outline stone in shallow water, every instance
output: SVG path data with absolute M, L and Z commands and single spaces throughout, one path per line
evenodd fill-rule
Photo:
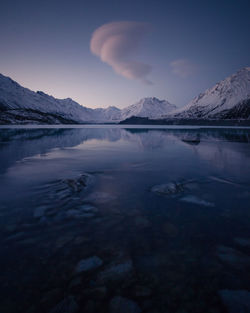
M 174 225 L 168 222 L 167 222 L 163 224 L 162 229 L 167 235 L 171 237 L 175 237 L 177 236 L 179 231 L 178 232 L 178 228 Z
M 134 295 L 137 297 L 147 297 L 151 296 L 152 293 L 150 288 L 149 288 L 145 286 L 140 285 L 136 285 L 134 289 Z
M 95 300 L 96 301 L 92 300 L 88 300 L 83 307 L 83 308 L 82 312 L 87 313 L 95 313 L 97 308 L 97 301 Z
M 180 199 L 180 201 L 188 202 L 191 203 L 204 206 L 209 207 L 214 207 L 214 204 L 205 200 L 199 198 L 193 195 L 189 195 L 187 196 L 186 196 Z
M 3 231 L 10 233 L 16 231 L 18 227 L 18 225 L 16 224 L 10 224 L 6 225 L 3 225 Z
M 234 241 L 236 244 L 242 247 L 246 247 L 244 248 L 250 247 L 250 238 L 235 238 Z
M 84 205 L 83 205 L 80 207 L 79 208 L 80 211 L 84 213 L 97 213 L 99 211 L 98 208 L 97 208 L 92 205 L 86 204 Z
M 91 288 L 84 291 L 83 292 L 84 296 L 93 298 L 94 299 L 104 299 L 106 297 L 107 293 L 107 288 L 104 286 L 99 286 L 101 287 Z
M 82 282 L 82 280 L 80 276 L 75 277 L 73 280 L 72 279 L 69 285 L 70 290 L 71 289 L 75 287 L 80 286 Z
M 95 256 L 89 258 L 81 260 L 77 265 L 75 270 L 78 274 L 79 273 L 95 269 L 99 267 L 103 264 L 103 262 L 99 257 Z
M 89 218 L 94 217 L 94 214 L 93 213 L 83 212 L 80 211 L 76 209 L 71 209 L 66 212 L 67 217 L 74 218 Z
M 57 239 L 55 244 L 56 248 L 61 248 L 67 244 L 74 239 L 74 236 L 70 234 L 67 234 L 63 236 L 58 238 L 59 239 Z
M 34 218 L 40 218 L 44 216 L 45 212 L 47 209 L 47 207 L 45 206 L 41 206 L 36 208 L 35 209 L 33 214 Z
M 67 211 L 66 214 L 68 217 L 74 217 L 78 215 L 79 215 L 79 211 L 75 209 L 71 209 Z
M 218 257 L 222 262 L 227 264 L 235 268 L 242 269 L 243 271 L 246 266 L 250 266 L 250 257 L 247 255 L 235 249 L 221 245 L 217 247 L 217 255 Z
M 82 236 L 77 236 L 74 240 L 74 244 L 76 244 L 76 245 L 84 243 L 90 241 L 90 239 L 86 237 Z
M 133 269 L 133 265 L 131 260 L 129 260 L 127 261 L 122 263 L 111 265 L 101 272 L 100 273 L 97 278 L 97 281 L 105 283 L 111 281 L 119 281 L 124 279 L 127 278 L 128 275 L 132 273 Z
M 79 192 L 84 188 L 93 180 L 93 176 L 89 174 L 85 173 L 86 174 L 83 174 L 77 178 L 73 179 L 67 179 L 63 180 L 63 183 L 67 185 L 72 191 L 73 192 Z
M 92 193 L 84 199 L 86 202 L 90 201 L 88 202 L 100 203 L 100 204 L 112 201 L 115 199 L 116 199 L 116 197 L 108 193 L 104 192 L 94 192 Z
M 152 192 L 161 195 L 174 195 L 180 193 L 182 193 L 184 190 L 183 184 L 174 182 L 170 182 L 170 183 L 158 185 L 153 186 L 151 189 Z
M 77 208 L 68 210 L 66 213 L 67 217 L 76 218 L 87 218 L 94 217 L 94 214 L 98 212 L 98 209 L 92 205 L 86 204 Z
M 48 217 L 47 219 L 45 216 L 44 216 L 40 218 L 39 223 L 39 224 L 44 225 L 50 224 L 49 223 Z
M 140 313 L 141 311 L 141 310 L 137 303 L 132 300 L 119 296 L 115 296 L 110 302 L 109 309 L 109 313 Z
M 220 290 L 219 293 L 220 296 L 229 313 L 250 313 L 250 292 L 246 290 Z
M 77 312 L 78 308 L 78 306 L 73 296 L 69 296 L 63 300 L 54 307 L 49 313 L 73 313 Z
M 140 217 L 136 217 L 134 220 L 134 223 L 136 227 L 138 227 L 145 228 L 150 227 L 150 223 L 148 219 L 142 216 L 138 216 Z
M 6 238 L 6 241 L 12 240 L 16 240 L 22 238 L 25 234 L 25 232 L 19 232 L 17 233 L 16 233 Z

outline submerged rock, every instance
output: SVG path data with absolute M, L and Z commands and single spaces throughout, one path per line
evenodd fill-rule
M 136 227 L 146 228 L 151 226 L 150 222 L 149 221 L 146 217 L 140 216 L 139 216 L 134 219 L 134 223 Z
M 235 249 L 221 245 L 217 247 L 217 255 L 218 257 L 222 262 L 227 264 L 235 268 L 239 269 L 243 269 L 247 266 L 249 266 L 250 268 L 250 257 L 247 255 Z
M 44 310 L 49 311 L 49 310 L 56 302 L 60 301 L 61 297 L 61 290 L 59 288 L 55 288 L 55 289 L 50 290 L 45 293 L 41 298 L 40 305 L 43 309 Z
M 106 297 L 107 293 L 107 288 L 104 286 L 99 286 L 101 287 L 92 288 L 88 289 L 83 292 L 84 296 L 89 297 L 96 299 L 104 299 Z
M 188 202 L 191 203 L 204 206 L 209 207 L 214 207 L 214 204 L 205 200 L 199 198 L 193 195 L 189 195 L 187 196 L 186 196 L 180 199 L 180 201 Z
M 93 176 L 89 174 L 85 173 L 81 175 L 80 176 L 80 177 L 73 179 L 66 179 L 62 181 L 67 187 L 71 189 L 72 192 L 80 192 L 83 188 L 87 187 L 88 184 L 93 180 Z
M 246 290 L 220 290 L 219 293 L 220 296 L 229 313 L 250 313 L 250 292 Z
M 94 207 L 95 206 L 88 204 L 84 204 L 86 205 L 83 205 L 80 207 L 79 208 L 80 211 L 84 213 L 97 213 L 99 211 L 98 208 Z
M 44 216 L 46 211 L 48 208 L 45 206 L 41 206 L 36 208 L 35 209 L 33 214 L 34 218 L 40 218 Z
M 236 244 L 242 247 L 246 248 L 250 248 L 250 238 L 235 238 L 234 241 Z
M 66 213 L 67 217 L 76 218 L 90 218 L 96 216 L 92 213 L 87 213 L 79 211 L 81 210 L 74 209 L 70 209 L 72 210 L 68 210 Z
M 94 176 L 86 173 L 83 174 L 75 178 L 66 179 L 58 180 L 44 186 L 43 185 L 42 192 L 47 194 L 46 195 L 46 199 L 47 198 L 51 200 L 57 200 L 64 201 L 68 200 L 69 196 L 72 199 L 76 199 L 80 196 L 78 195 L 81 191 L 85 190 L 88 186 L 94 182 Z
M 82 312 L 87 313 L 95 313 L 97 309 L 97 301 L 95 300 L 96 301 L 92 300 L 88 300 L 83 307 L 83 308 Z
M 157 194 L 160 195 L 174 195 L 180 193 L 181 193 L 184 191 L 184 187 L 183 184 L 174 182 L 170 182 L 170 183 L 158 185 L 153 186 L 151 189 L 152 192 Z
M 79 215 L 79 211 L 75 209 L 71 209 L 67 211 L 66 214 L 68 217 L 77 217 Z
M 178 228 L 174 225 L 168 222 L 167 222 L 163 224 L 162 229 L 167 235 L 171 237 L 175 237 L 177 236 L 179 231 L 178 232 Z
M 104 283 L 111 281 L 120 281 L 126 278 L 127 278 L 128 275 L 132 273 L 133 269 L 133 264 L 131 260 L 129 260 L 127 261 L 122 263 L 111 265 L 105 269 L 101 272 L 99 274 L 96 281 Z
M 73 313 L 77 312 L 78 308 L 79 308 L 76 302 L 74 297 L 73 296 L 69 296 L 63 300 L 54 307 L 49 313 Z
M 151 296 L 152 292 L 151 289 L 145 286 L 141 285 L 136 285 L 134 289 L 134 295 L 137 297 L 147 297 Z
M 81 260 L 77 265 L 75 271 L 77 273 L 79 273 L 95 269 L 101 266 L 102 266 L 103 262 L 99 257 L 95 256 L 89 258 Z
M 20 232 L 16 233 L 8 237 L 7 237 L 5 241 L 16 240 L 20 239 L 21 238 L 25 235 L 25 232 Z
M 94 192 L 85 198 L 86 203 L 87 202 L 89 202 L 100 203 L 100 204 L 112 201 L 117 198 L 115 196 L 105 192 Z
M 72 288 L 80 286 L 82 282 L 82 280 L 80 276 L 76 276 L 78 277 L 73 278 L 70 283 L 69 286 L 70 289 L 72 289 Z
M 89 241 L 90 239 L 86 237 L 82 236 L 77 236 L 74 240 L 74 244 L 78 245 Z
M 55 243 L 56 248 L 61 248 L 70 242 L 74 239 L 74 236 L 71 234 L 67 234 L 63 236 L 58 238 Z
M 94 217 L 95 213 L 97 213 L 99 210 L 95 207 L 91 205 L 87 204 L 86 204 L 79 207 L 72 209 L 71 209 L 66 212 L 66 216 L 68 217 L 77 218 L 85 218 Z
M 141 311 L 141 310 L 137 303 L 132 300 L 120 296 L 116 296 L 110 301 L 109 310 L 110 313 L 140 313 Z

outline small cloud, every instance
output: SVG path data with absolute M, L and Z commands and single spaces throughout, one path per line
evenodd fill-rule
M 194 75 L 197 70 L 197 65 L 194 64 L 187 59 L 178 59 L 176 60 L 175 60 L 170 63 L 170 67 L 172 68 L 172 72 L 176 75 L 182 78 L 186 78 L 190 76 Z
M 110 65 L 116 73 L 129 79 L 137 79 L 147 84 L 153 84 L 146 78 L 152 69 L 150 65 L 142 63 L 138 61 L 131 60 L 131 55 L 138 47 L 143 38 L 150 30 L 150 25 L 146 23 L 124 21 L 122 22 L 116 22 L 105 24 L 94 31 L 91 38 L 90 47 L 91 52 L 99 57 L 104 62 Z

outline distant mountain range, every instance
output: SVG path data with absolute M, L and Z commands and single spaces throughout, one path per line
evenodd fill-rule
M 62 124 L 83 123 L 116 123 L 133 116 L 156 118 L 161 118 L 162 115 L 167 114 L 176 109 L 176 106 L 164 100 L 160 100 L 156 98 L 145 98 L 134 104 L 123 109 L 119 109 L 115 107 L 101 108 L 93 109 L 85 107 L 81 105 L 69 98 L 65 99 L 57 99 L 40 91 L 35 92 L 23 87 L 11 79 L 0 74 L 0 123 L 3 124 L 34 123 Z
M 174 105 L 165 100 L 160 100 L 154 97 L 141 99 L 140 101 L 125 108 L 121 109 L 114 107 L 91 109 L 81 105 L 69 98 L 65 99 L 57 99 L 40 91 L 35 92 L 23 87 L 10 78 L 0 74 L 0 124 L 58 124 L 87 123 L 117 123 L 125 120 L 129 121 L 137 117 L 139 121 L 144 118 L 159 121 L 169 119 L 175 120 L 212 119 L 218 120 L 225 119 L 250 119 L 250 68 L 247 67 L 218 83 L 214 87 L 207 90 L 195 98 L 186 106 L 179 109 Z

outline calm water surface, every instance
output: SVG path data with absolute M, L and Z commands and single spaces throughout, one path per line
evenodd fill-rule
M 0 313 L 46 313 L 93 313 L 98 312 L 125 313 L 198 313 L 249 312 L 236 310 L 230 300 L 236 296 L 239 290 L 250 291 L 250 129 L 151 128 L 86 127 L 82 128 L 10 128 L 0 129 L 0 242 L 1 246 L 0 255 Z M 246 292 L 241 304 L 249 301 L 250 297 Z

